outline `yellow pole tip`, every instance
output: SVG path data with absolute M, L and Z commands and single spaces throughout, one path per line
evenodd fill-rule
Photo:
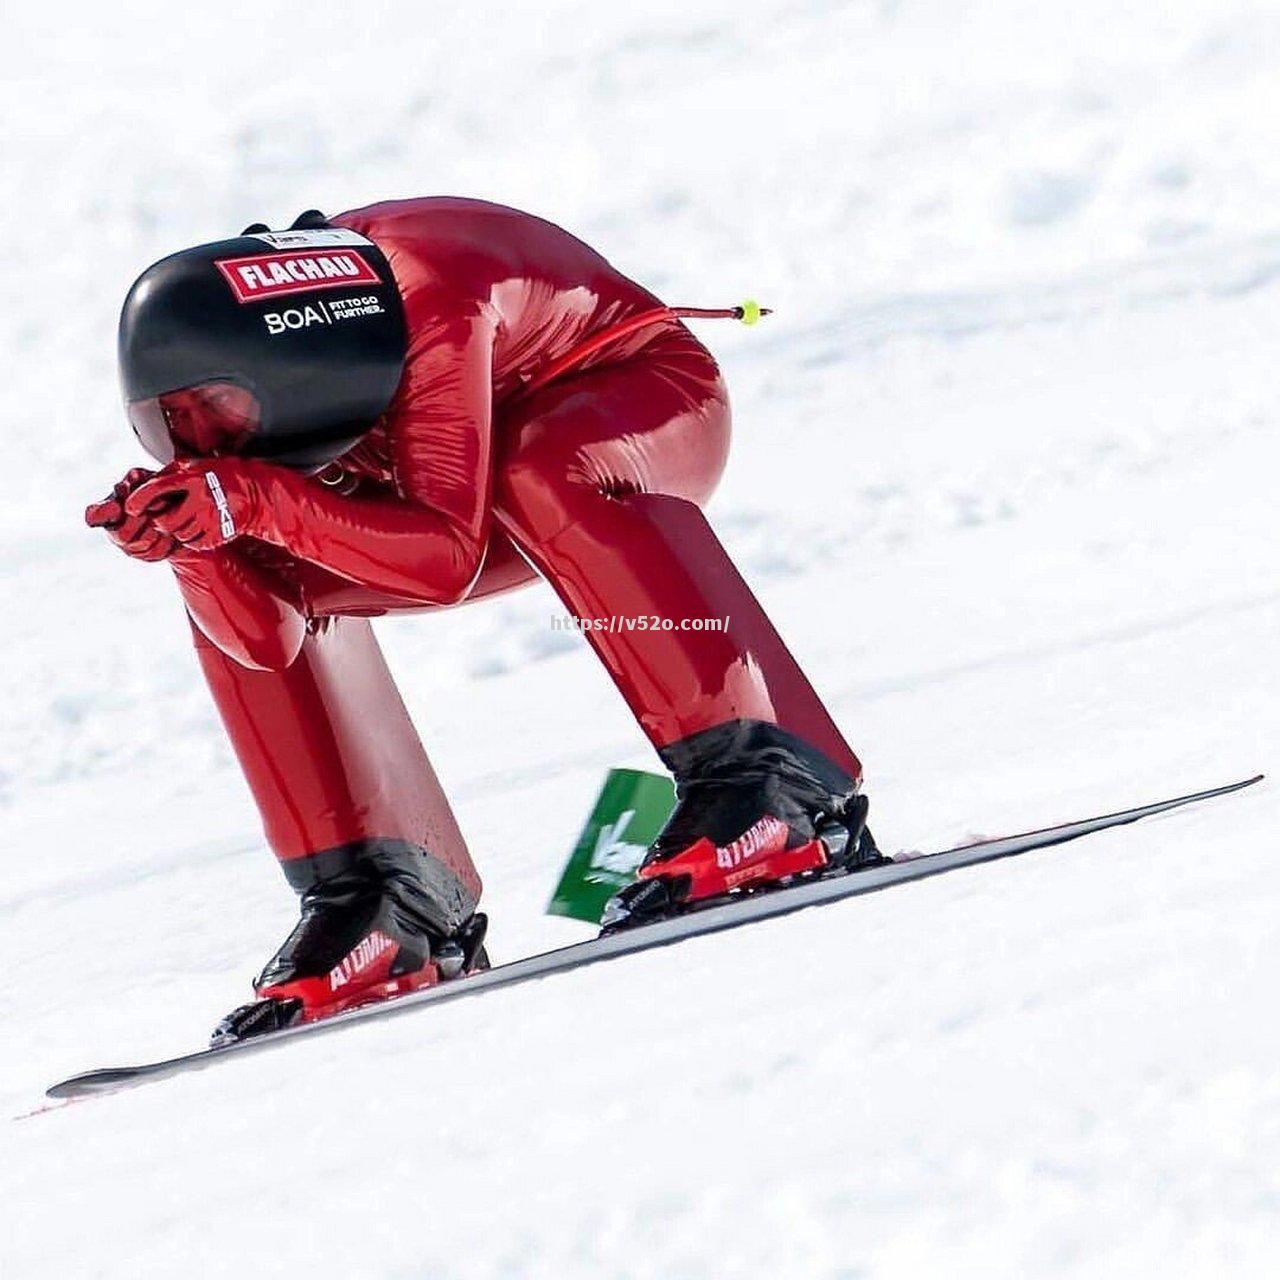
M 754 300 L 746 300 L 739 305 L 739 318 L 741 322 L 748 326 L 756 324 L 764 314 L 769 314 L 766 310 L 761 308 L 760 304 Z

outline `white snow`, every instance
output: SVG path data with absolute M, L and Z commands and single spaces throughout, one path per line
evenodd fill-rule
M 40 1111 L 42 1087 L 73 1070 L 182 1051 L 200 1041 L 290 925 L 293 910 L 203 690 L 166 571 L 128 562 L 79 525 L 79 509 L 140 459 L 115 401 L 112 328 L 121 293 L 138 268 L 172 248 L 299 212 L 435 191 L 497 198 L 560 220 L 673 301 L 715 306 L 754 294 L 778 312 L 753 332 L 706 327 L 736 392 L 737 451 L 711 516 L 866 761 L 877 832 L 887 846 L 926 847 L 1085 815 L 1277 768 L 1280 745 L 1276 489 L 1280 450 L 1280 12 L 1275 4 L 757 0 L 646 3 L 169 5 L 10 5 L 3 18 L 0 405 L 6 451 L 0 541 L 6 636 L 0 668 L 0 1275 L 6 1277 L 831 1277 L 1260 1277 L 1280 1274 L 1280 866 L 1275 785 L 1082 842 L 332 1037 L 115 1097 Z M 497 959 L 587 935 L 541 912 L 605 767 L 654 761 L 580 638 L 550 631 L 556 600 L 541 588 L 469 611 L 384 625 L 383 639 L 483 866 Z

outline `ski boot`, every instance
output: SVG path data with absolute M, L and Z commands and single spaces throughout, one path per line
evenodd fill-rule
M 258 999 L 234 1010 L 217 1024 L 210 1041 L 213 1048 L 324 1018 L 362 1005 L 386 999 L 489 967 L 483 944 L 487 922 L 455 885 L 438 875 L 439 867 L 421 847 L 398 841 L 362 841 L 305 861 L 324 865 L 305 869 L 306 888 L 299 884 L 300 874 L 286 863 L 286 872 L 301 891 L 301 919 L 253 983 Z
M 669 917 L 739 892 L 779 887 L 797 877 L 841 873 L 885 863 L 866 825 L 868 802 L 852 779 L 814 748 L 776 726 L 754 721 L 737 721 L 711 728 L 663 749 L 660 753 L 676 779 L 677 805 L 638 870 L 638 879 L 607 902 L 602 920 L 605 933 Z

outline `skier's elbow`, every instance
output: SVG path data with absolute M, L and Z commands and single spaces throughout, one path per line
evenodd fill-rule
M 238 644 L 239 652 L 228 652 L 229 656 L 246 668 L 263 671 L 280 672 L 289 668 L 297 658 L 305 638 L 305 628 L 299 628 L 297 634 L 265 636 Z
M 211 624 L 209 620 L 192 614 L 197 626 L 206 641 L 238 665 L 251 670 L 278 672 L 288 669 L 297 658 L 306 636 L 306 621 L 298 614 L 286 615 L 274 626 L 253 631 L 240 630 Z
M 432 565 L 427 576 L 431 584 L 431 596 L 434 603 L 444 606 L 460 603 L 468 596 L 480 572 L 484 557 L 484 546 L 467 538 L 455 537 L 447 555 L 441 558 Z
M 433 594 L 435 603 L 446 607 L 460 603 L 467 598 L 476 576 L 476 571 L 466 572 L 459 570 L 437 580 Z

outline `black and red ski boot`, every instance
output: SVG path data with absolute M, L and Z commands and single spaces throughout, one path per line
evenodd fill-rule
M 454 878 L 421 847 L 402 841 L 368 839 L 283 866 L 293 885 L 301 891 L 301 919 L 253 983 L 258 998 L 223 1017 L 210 1038 L 214 1047 L 327 1017 L 364 1004 L 384 1000 L 489 966 L 483 945 L 487 921 Z
M 884 862 L 866 825 L 868 803 L 853 780 L 820 752 L 779 727 L 756 721 L 735 721 L 708 729 L 664 748 L 660 754 L 676 779 L 677 805 L 641 865 L 636 882 L 617 893 L 606 906 L 602 922 L 606 932 L 667 917 L 739 891 L 774 887 L 797 876 L 847 871 Z

